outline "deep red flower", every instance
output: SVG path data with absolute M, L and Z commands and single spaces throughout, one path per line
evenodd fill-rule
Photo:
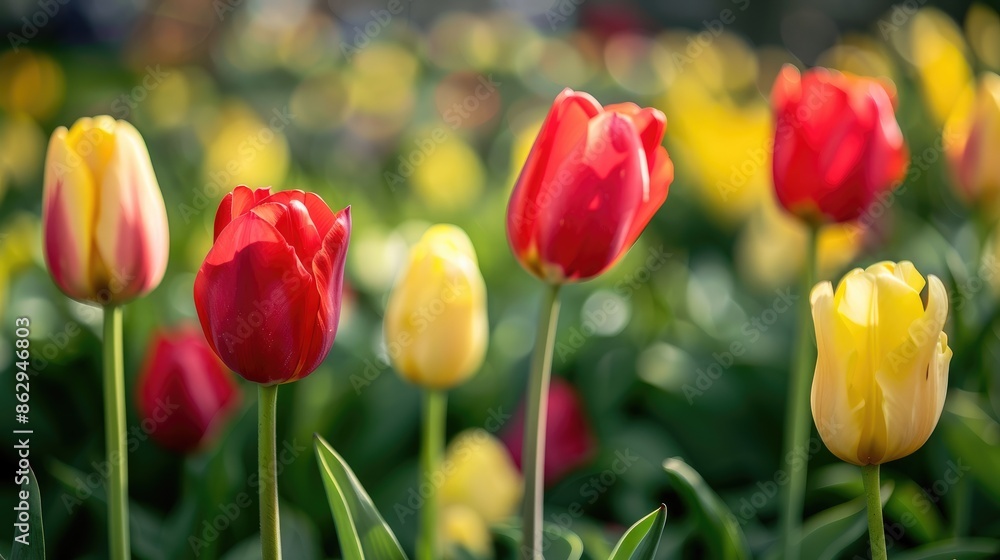
M 596 443 L 586 416 L 583 404 L 574 387 L 562 378 L 554 377 L 551 381 L 548 403 L 546 435 L 544 477 L 546 486 L 555 483 L 568 473 L 589 461 L 596 451 Z M 525 412 L 523 405 L 511 422 L 502 439 L 518 468 L 523 470 L 522 457 Z
M 270 194 L 269 188 L 253 190 L 239 185 L 222 200 L 215 221 L 215 241 L 196 277 L 194 288 L 194 298 L 200 321 L 210 345 L 228 366 L 249 381 L 269 385 L 301 379 L 314 371 L 327 355 L 335 338 L 341 309 L 344 268 L 351 227 L 350 207 L 334 213 L 317 194 L 294 190 Z
M 150 436 L 165 448 L 182 453 L 192 452 L 204 447 L 214 438 L 239 404 L 240 396 L 235 379 L 209 347 L 204 336 L 196 327 L 191 326 L 158 333 L 153 337 L 138 379 L 138 410 L 145 428 L 148 423 Z
M 665 199 L 674 173 L 672 162 L 661 142 L 667 121 L 660 111 L 627 103 L 603 107 L 589 94 L 565 89 L 556 99 L 538 135 L 516 184 L 508 206 L 507 231 L 510 246 L 521 264 L 530 272 L 550 283 L 585 280 L 601 273 L 618 261 L 633 244 Z
M 790 212 L 808 221 L 819 222 L 827 220 L 842 222 L 858 219 L 881 196 L 890 191 L 903 179 L 908 162 L 908 151 L 894 113 L 893 101 L 884 83 L 877 80 L 847 75 L 823 68 L 814 68 L 801 75 L 795 67 L 785 65 L 776 80 L 771 95 L 776 120 L 773 161 L 773 179 L 778 200 Z

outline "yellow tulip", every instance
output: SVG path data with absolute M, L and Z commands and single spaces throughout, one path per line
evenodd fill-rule
M 844 461 L 862 466 L 880 464 L 907 456 L 921 447 L 929 437 L 940 418 L 946 394 L 949 365 L 952 354 L 946 334 L 942 331 L 948 312 L 948 295 L 941 281 L 931 274 L 926 281 L 910 262 L 882 262 L 849 272 L 834 290 L 828 281 L 814 286 L 810 298 L 818 348 L 818 355 L 811 395 L 812 414 L 822 439 L 831 452 Z M 928 290 L 926 308 L 922 302 L 921 293 L 926 283 Z
M 105 304 L 120 304 L 149 292 L 159 284 L 166 268 L 169 244 L 167 218 L 164 204 L 143 139 L 131 124 L 105 116 L 79 119 L 68 131 L 65 127 L 56 128 L 49 143 L 44 176 L 43 214 L 44 252 L 50 273 L 61 290 L 74 299 Z
M 485 284 L 479 269 L 475 251 L 470 240 L 463 230 L 456 226 L 443 224 L 431 227 L 411 251 L 408 263 L 391 291 L 384 321 L 384 332 L 389 356 L 396 370 L 406 379 L 425 388 L 446 389 L 463 382 L 479 369 L 485 356 L 488 334 Z
M 442 505 L 446 509 L 453 505 L 463 505 L 472 509 L 488 524 L 493 524 L 504 520 L 514 514 L 521 500 L 523 492 L 523 480 L 508 451 L 500 441 L 482 429 L 469 429 L 457 435 L 449 445 L 442 469 L 446 476 L 438 491 Z
M 964 101 L 960 103 L 949 119 L 944 132 L 946 154 L 961 197 L 972 203 L 981 203 L 995 212 L 1000 201 L 1000 158 L 995 157 L 1000 149 L 1000 76 L 993 73 L 984 73 L 974 94 L 969 90 Z

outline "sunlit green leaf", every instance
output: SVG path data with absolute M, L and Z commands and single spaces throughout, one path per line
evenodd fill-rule
M 353 472 L 347 464 L 322 437 L 317 435 L 315 439 L 315 447 L 325 488 L 334 518 L 344 560 L 405 560 L 406 556 L 393 533 L 375 507 L 369 496 Z
M 645 516 L 629 528 L 620 540 L 610 555 L 609 560 L 652 560 L 655 556 L 665 523 L 667 515 L 665 505 L 661 505 L 658 509 Z

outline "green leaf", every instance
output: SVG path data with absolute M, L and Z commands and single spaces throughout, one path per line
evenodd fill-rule
M 347 464 L 321 436 L 315 435 L 315 446 L 322 477 L 333 516 L 344 560 L 406 560 L 406 556 L 393 533 L 375 507 L 371 499 L 353 472 Z
M 990 493 L 995 501 L 1000 501 L 1000 479 L 997 475 L 1000 470 L 1000 426 L 981 406 L 974 395 L 963 391 L 954 390 L 949 392 L 941 422 L 946 444 L 958 463 L 954 468 L 961 474 L 964 469 L 968 468 L 977 481 Z
M 1000 550 L 1000 541 L 994 539 L 978 538 L 969 538 L 965 539 L 956 539 L 938 542 L 895 555 L 893 560 L 951 560 L 958 558 L 965 560 L 996 558 Z
M 582 557 L 584 550 L 583 543 L 579 536 L 562 526 L 546 522 L 543 527 L 543 543 L 544 557 L 548 560 L 578 560 Z M 507 556 L 501 555 L 500 558 L 519 558 L 523 557 L 519 552 L 521 540 L 521 525 L 513 524 L 496 524 L 492 529 L 497 536 L 499 541 L 511 549 L 512 554 Z
M 40 492 L 33 470 L 29 466 L 26 479 L 21 485 L 19 494 L 15 502 L 15 539 L 12 545 L 10 560 L 45 560 L 45 546 L 42 516 Z M 27 528 L 27 534 L 17 528 L 17 524 L 22 524 L 21 507 L 25 507 L 28 518 L 26 522 Z M 17 540 L 23 537 L 26 541 Z M 26 493 L 25 500 L 21 497 Z
M 697 513 L 704 538 L 714 558 L 729 560 L 738 560 L 747 559 L 751 557 L 748 543 L 736 519 L 719 497 L 693 468 L 678 458 L 671 458 L 664 462 L 663 467 L 669 476 L 672 484 L 692 510 Z
M 811 517 L 803 524 L 802 535 L 800 543 L 801 557 L 819 560 L 832 560 L 840 557 L 843 551 L 858 541 L 867 531 L 868 527 L 865 496 L 863 496 L 823 511 Z M 882 484 L 881 496 L 883 507 L 892 493 L 893 483 Z
M 608 560 L 652 560 L 655 556 L 667 516 L 665 507 L 662 503 L 660 507 L 638 521 L 630 527 L 619 541 Z
M 945 537 L 945 523 L 937 508 L 929 506 L 930 500 L 923 489 L 915 482 L 899 473 L 888 474 L 883 470 L 883 480 L 893 480 L 895 487 L 885 506 L 885 516 L 888 522 L 901 523 L 909 536 L 921 543 L 935 542 Z M 837 463 L 818 469 L 810 475 L 810 490 L 827 490 L 840 497 L 851 498 L 863 495 L 864 491 L 856 466 L 843 463 Z

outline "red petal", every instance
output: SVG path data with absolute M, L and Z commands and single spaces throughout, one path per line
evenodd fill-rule
M 649 197 L 642 205 L 636 215 L 630 229 L 626 243 L 622 251 L 622 255 L 633 245 L 652 218 L 666 200 L 670 186 L 674 177 L 674 166 L 665 148 L 660 146 L 654 153 L 651 165 L 649 192 Z
M 43 220 L 44 233 L 43 238 L 45 259 L 51 276 L 58 287 L 66 294 L 74 299 L 83 300 L 93 298 L 94 288 L 90 285 L 89 274 L 90 263 L 83 262 L 79 251 L 73 249 L 81 242 L 78 233 L 71 231 L 69 218 L 64 197 L 60 191 L 67 186 L 59 180 L 52 189 L 52 194 L 44 201 Z M 69 209 L 70 213 L 75 209 Z
M 311 274 L 303 266 L 292 248 L 272 225 L 251 211 L 235 219 L 220 234 L 196 277 L 194 288 L 195 303 L 202 326 L 212 347 L 229 367 L 250 381 L 267 384 L 284 382 L 299 376 L 298 366 L 302 361 L 303 329 L 315 320 L 319 303 Z
M 537 200 L 545 185 L 551 185 L 560 162 L 566 158 L 580 140 L 586 136 L 589 121 L 603 111 L 599 103 L 588 94 L 575 92 L 567 88 L 558 95 L 543 124 L 517 181 L 508 206 L 507 219 L 508 239 L 516 255 L 523 257 L 529 252 L 536 236 L 535 222 L 539 209 Z
M 232 220 L 253 208 L 258 201 L 268 195 L 270 188 L 268 187 L 262 188 L 255 191 L 241 184 L 223 198 L 216 215 L 214 226 L 214 238 L 217 240 L 221 232 Z
M 584 137 L 579 137 L 573 151 L 561 160 L 553 162 L 553 169 L 567 180 L 564 187 L 553 191 L 537 214 L 537 240 L 540 262 L 560 266 L 566 279 L 581 280 L 595 276 L 613 264 L 626 245 L 631 225 L 648 194 L 649 177 L 642 145 L 632 121 L 615 113 L 605 113 L 592 120 Z
M 327 355 L 335 338 L 340 318 L 344 280 L 344 272 L 351 230 L 351 221 L 350 206 L 333 215 L 332 225 L 322 243 L 322 247 L 313 260 L 313 275 L 319 299 L 319 306 L 316 320 L 310 325 L 312 329 L 306 349 L 303 353 L 303 362 L 299 365 L 300 379 L 315 370 Z
M 869 143 L 867 154 L 867 185 L 871 198 L 866 205 L 871 203 L 879 192 L 893 188 L 904 178 L 909 159 L 908 150 L 895 116 L 892 101 L 881 83 L 873 82 L 868 95 L 875 107 L 877 118 Z
M 319 195 L 311 192 L 304 192 L 300 190 L 290 190 L 276 193 L 264 199 L 264 202 L 278 202 L 286 204 L 294 200 L 303 203 L 308 210 L 308 214 L 312 220 L 321 239 L 325 237 L 332 226 L 334 222 L 334 215 L 332 211 Z
M 606 111 L 619 113 L 631 118 L 639 134 L 646 152 L 648 162 L 652 161 L 654 152 L 661 144 L 666 127 L 666 116 L 660 111 L 653 108 L 641 108 L 633 102 L 616 104 L 605 107 Z
M 304 204 L 297 200 L 291 200 L 286 204 L 275 202 L 270 202 L 271 197 L 253 208 L 252 212 L 274 226 L 283 237 L 286 242 L 294 248 L 299 259 L 307 269 L 311 268 L 312 261 L 316 253 L 320 248 L 321 240 Z

